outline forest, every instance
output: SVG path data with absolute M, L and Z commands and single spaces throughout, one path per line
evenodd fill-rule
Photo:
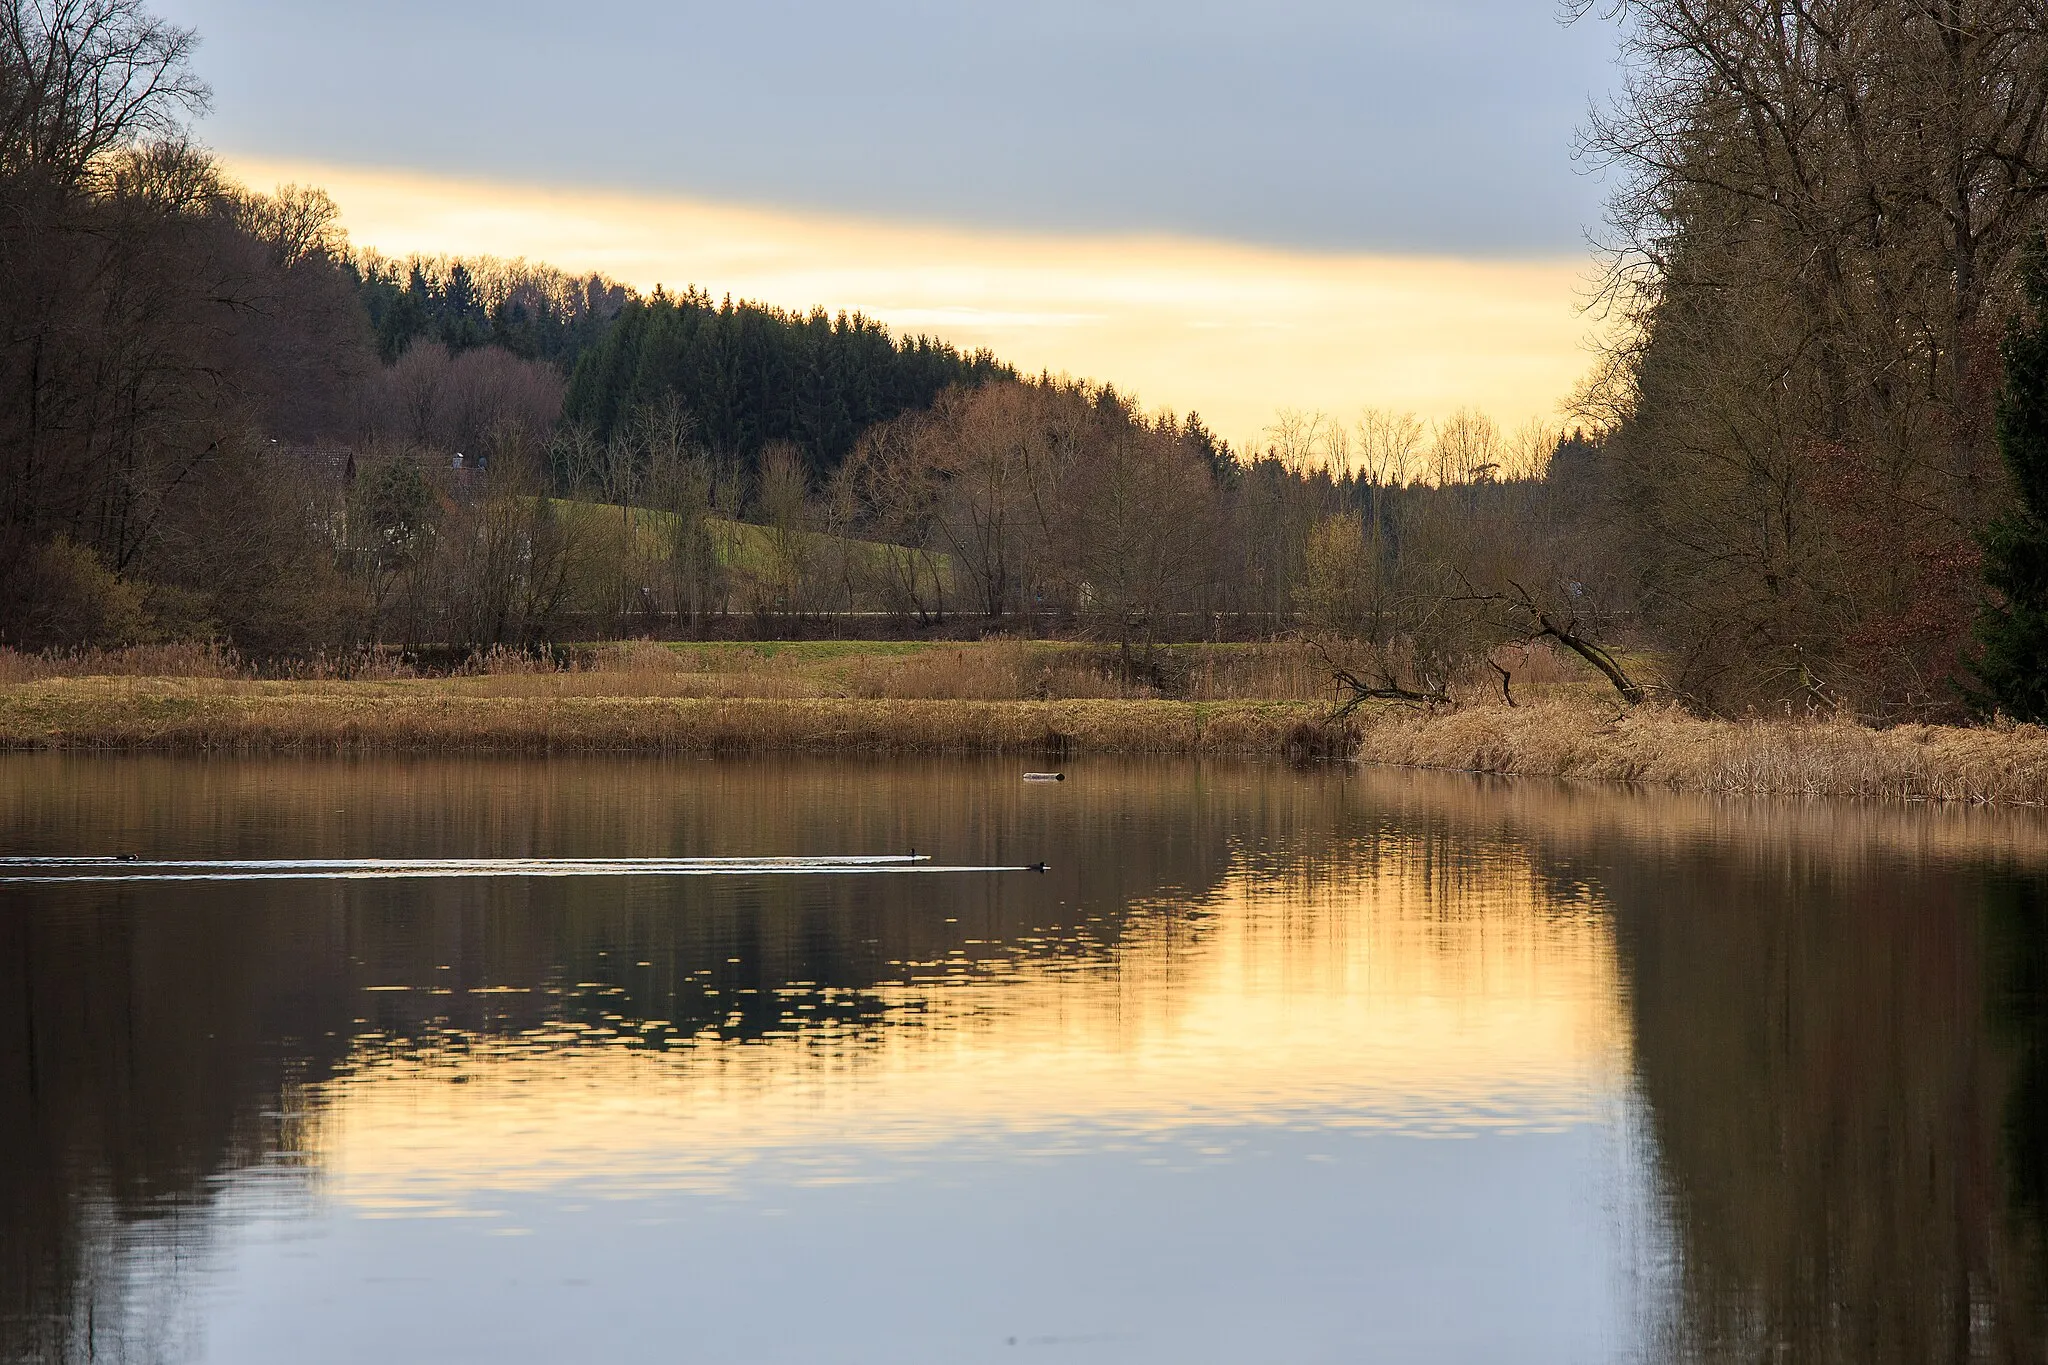
M 2025 0 L 1959 0 L 1911 9 L 1859 1 L 1627 0 L 1624 94 L 1588 122 L 1581 150 L 1615 185 L 1597 305 L 1610 340 L 1559 419 L 1507 432 L 1475 410 L 1428 422 L 1397 412 L 1279 414 L 1254 448 L 1233 449 L 1194 415 L 1154 411 L 1109 384 L 1037 375 L 854 315 L 807 314 L 486 258 L 395 260 L 351 246 L 320 189 L 235 185 L 193 135 L 209 94 L 192 66 L 194 36 L 128 0 L 3 0 L 0 35 L 0 645 L 36 652 L 198 640 L 262 661 L 519 647 L 611 638 L 1053 635 L 1112 643 L 1130 660 L 1167 641 L 1301 639 L 1321 651 L 1348 696 L 1435 705 L 1480 689 L 1513 701 L 1513 651 L 1543 646 L 1628 705 L 1657 696 L 1714 716 L 1782 707 L 1886 721 L 2048 715 L 2048 183 L 2048 32 Z

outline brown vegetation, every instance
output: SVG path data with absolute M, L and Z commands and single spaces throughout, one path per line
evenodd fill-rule
M 1151 681 L 1130 681 L 1110 648 L 999 640 L 967 645 L 627 645 L 587 648 L 556 659 L 505 651 L 475 656 L 451 674 L 429 678 L 397 659 L 337 675 L 260 679 L 220 651 L 160 649 L 50 658 L 0 652 L 0 744 L 8 747 L 203 750 L 825 753 L 1206 754 L 1325 759 L 1525 777 L 1591 779 L 1694 792 L 2048 806 L 2048 729 L 2026 725 L 1873 728 L 1843 717 L 1786 715 L 1730 721 L 1698 718 L 1674 706 L 1617 707 L 1558 659 L 1545 662 L 1517 708 L 1471 698 L 1464 707 L 1370 706 L 1336 720 L 1316 654 L 1299 646 L 1186 648 L 1159 652 L 1166 663 Z
M 1626 711 L 1584 703 L 1557 702 L 1514 709 L 1491 707 L 1442 712 L 1383 711 L 1363 726 L 1359 757 L 1365 762 L 1522 776 L 1599 779 L 1710 793 L 1831 797 L 2048 806 L 2048 729 L 2036 726 L 1965 727 L 1910 725 L 1881 730 L 1843 718 L 1755 718 L 1731 721 L 1699 718 L 1674 707 L 1644 707 Z
M 710 752 L 1115 754 L 1280 753 L 1291 729 L 1316 713 L 1310 704 L 1283 702 L 1196 703 L 1152 701 L 975 702 L 892 699 L 474 695 L 442 683 L 295 683 L 149 679 L 75 679 L 17 685 L 0 697 L 0 745 L 162 750 L 273 750 L 447 752 Z
M 29 654 L 0 647 L 0 685 L 64 678 L 148 677 L 290 681 L 394 682 L 433 679 L 449 691 L 476 696 L 651 696 L 961 700 L 1286 700 L 1330 704 L 1334 699 L 1325 647 L 1300 644 L 1161 646 L 1134 669 L 1112 645 L 998 638 L 948 643 L 885 641 L 603 643 L 531 651 L 498 647 L 443 658 L 438 667 L 422 655 L 386 650 L 265 662 L 261 667 L 217 646 L 167 645 Z M 1581 693 L 1587 686 L 1584 670 L 1541 650 L 1506 656 L 1521 696 L 1539 698 Z M 1473 679 L 1460 686 L 1458 695 L 1473 701 L 1494 683 Z
M 502 650 L 475 655 L 451 674 L 429 678 L 395 657 L 352 668 L 351 675 L 261 679 L 220 651 L 141 650 L 36 657 L 0 650 L 0 744 L 38 747 L 720 752 L 1284 753 L 1299 728 L 1322 729 L 1321 677 L 1299 648 L 1192 650 L 1166 682 L 1176 699 L 1162 699 L 1160 683 L 1127 681 L 1112 651 L 1001 639 L 969 645 L 658 645 L 644 642 L 581 649 L 556 658 Z M 1321 750 L 1348 748 L 1340 730 Z

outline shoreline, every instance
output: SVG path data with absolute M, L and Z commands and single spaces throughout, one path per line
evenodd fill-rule
M 634 696 L 470 696 L 425 684 L 92 678 L 55 680 L 0 688 L 0 749 L 127 752 L 638 753 L 1000 754 L 1062 756 L 1084 754 L 1285 756 L 1297 731 L 1314 731 L 1326 707 L 1299 701 L 1050 700 L 1046 701 Z
M 2048 728 L 2032 726 L 1905 726 L 1881 730 L 1839 719 L 1704 720 L 1670 709 L 1617 710 L 1581 701 L 1479 706 L 1434 715 L 1390 706 L 1333 726 L 1322 703 L 1294 700 L 994 700 L 636 695 L 479 695 L 436 682 L 280 682 L 142 677 L 59 678 L 0 687 L 0 749 L 75 752 L 227 753 L 1011 755 L 1058 758 L 1083 755 L 1220 756 L 1277 759 L 1348 759 L 1379 766 L 1518 777 L 1586 779 L 1709 794 L 1780 795 L 2024 807 L 2048 806 Z

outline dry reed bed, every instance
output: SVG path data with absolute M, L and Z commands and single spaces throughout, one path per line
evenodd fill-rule
M 1619 781 L 1704 793 L 1846 797 L 2011 806 L 2048 806 L 2048 729 L 2033 726 L 1872 728 L 1841 720 L 1706 721 L 1673 709 L 1644 708 L 1628 713 L 1582 702 L 1476 707 L 1435 714 L 1392 708 L 1361 718 L 1356 729 L 1330 727 L 1322 704 L 1295 700 L 1180 701 L 1082 698 L 1047 700 L 647 695 L 629 686 L 614 696 L 568 691 L 482 693 L 464 680 L 258 682 L 238 679 L 100 677 L 54 679 L 0 686 L 0 747 L 179 751 L 1000 753 L 1304 756 L 1353 754 L 1368 763 L 1508 775 Z
M 669 753 L 710 752 L 916 753 L 1281 754 L 1296 731 L 1315 720 L 1316 706 L 1297 702 L 1173 702 L 1132 700 L 984 701 L 892 699 L 472 695 L 435 683 L 259 682 L 193 679 L 84 678 L 51 680 L 0 688 L 0 746 L 170 751 L 617 752 Z
M 1366 722 L 1359 751 L 1361 760 L 1380 764 L 1513 775 L 1622 781 L 1704 793 L 1810 796 L 2037 806 L 2048 804 L 2048 730 L 2037 726 L 1958 727 L 1908 726 L 1882 730 L 1836 719 L 1703 720 L 1675 709 L 1644 708 L 1620 715 L 1612 708 L 1564 703 L 1515 709 L 1492 707 L 1431 715 L 1385 712 Z

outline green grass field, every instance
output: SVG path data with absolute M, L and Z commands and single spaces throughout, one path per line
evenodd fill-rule
M 888 557 L 912 553 L 898 545 L 803 530 L 779 533 L 768 527 L 717 516 L 705 517 L 705 528 L 721 567 L 740 574 L 769 579 L 781 571 L 778 535 L 784 536 L 794 552 L 815 562 L 837 563 L 843 559 L 861 568 L 879 570 Z M 642 508 L 623 509 L 617 505 L 564 499 L 555 504 L 565 518 L 608 531 L 629 530 L 635 555 L 658 562 L 669 557 L 679 517 L 672 513 Z M 951 556 L 925 551 L 948 601 L 956 597 L 961 576 Z

